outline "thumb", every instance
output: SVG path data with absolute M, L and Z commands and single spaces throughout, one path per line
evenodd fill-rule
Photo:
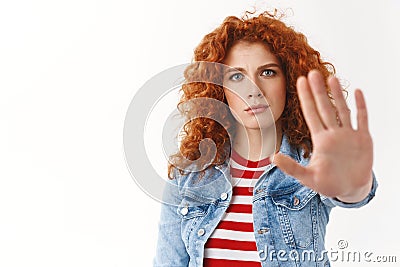
M 308 171 L 307 168 L 301 165 L 292 158 L 281 153 L 276 153 L 273 159 L 273 163 L 280 169 L 287 174 L 297 179 L 304 184 L 307 180 L 308 175 Z

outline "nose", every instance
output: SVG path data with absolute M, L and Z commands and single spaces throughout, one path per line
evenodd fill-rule
M 261 91 L 257 86 L 255 83 L 253 83 L 249 85 L 250 88 L 248 92 L 248 98 L 259 98 L 263 96 L 262 92 Z
M 258 97 L 258 98 L 262 97 L 262 95 L 259 91 L 258 93 L 254 93 L 254 94 L 251 93 L 247 96 L 250 98 L 254 97 Z

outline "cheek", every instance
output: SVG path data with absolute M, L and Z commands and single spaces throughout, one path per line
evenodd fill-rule
M 282 105 L 285 106 L 286 100 L 286 90 L 284 90 L 281 95 L 281 97 Z
M 285 107 L 286 103 L 286 94 L 280 94 L 276 96 L 275 104 L 276 108 L 276 112 L 282 113 Z
M 283 92 L 280 94 L 279 94 L 278 98 L 279 96 L 279 102 L 282 103 L 280 104 L 284 106 L 286 101 L 286 93 L 285 91 Z
M 271 101 L 275 102 L 275 106 L 276 104 L 280 105 L 285 104 L 286 98 L 286 90 L 284 87 L 278 86 L 280 87 L 276 87 L 275 90 L 266 91 L 265 94 L 266 98 L 271 100 Z
M 279 99 L 277 99 L 277 104 L 275 112 L 276 112 L 275 116 L 280 117 L 281 117 L 285 109 L 286 103 L 286 92 L 283 93 L 276 97 L 279 97 Z
M 227 101 L 229 108 L 230 111 L 233 116 L 237 121 L 241 121 L 241 116 L 245 103 L 239 96 L 232 92 L 228 90 L 226 91 L 225 92 L 225 97 Z
M 240 97 L 234 93 L 229 90 L 225 90 L 225 97 L 230 108 L 234 110 L 235 110 L 239 107 L 244 105 L 244 103 Z

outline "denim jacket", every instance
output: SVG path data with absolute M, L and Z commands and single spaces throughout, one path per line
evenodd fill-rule
M 368 196 L 363 200 L 357 203 L 345 203 L 333 198 L 324 196 L 303 185 L 296 179 L 287 175 L 271 163 L 268 168 L 256 183 L 253 192 L 253 222 L 255 239 L 262 267 L 271 266 L 331 266 L 324 245 L 326 229 L 331 209 L 336 206 L 348 208 L 357 208 L 366 204 L 374 197 L 377 186 L 375 175 L 373 173 L 373 186 Z M 203 178 L 199 180 L 199 172 L 193 172 L 183 175 L 176 171 L 173 179 L 164 190 L 164 203 L 162 204 L 156 255 L 154 259 L 154 266 L 183 267 L 202 266 L 204 254 L 204 245 L 220 221 L 230 203 L 232 196 L 232 188 L 229 164 L 226 162 L 221 165 L 208 168 Z M 290 156 L 303 165 L 308 165 L 308 159 L 303 157 L 301 151 L 290 146 L 286 137 L 283 136 L 280 152 Z

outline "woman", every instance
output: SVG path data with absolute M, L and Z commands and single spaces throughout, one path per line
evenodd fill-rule
M 304 35 L 287 26 L 274 15 L 265 12 L 253 17 L 247 13 L 244 18 L 227 17 L 218 28 L 206 35 L 195 50 L 193 63 L 185 72 L 186 83 L 182 86 L 182 98 L 178 106 L 183 113 L 191 118 L 185 125 L 180 145 L 180 152 L 172 157 L 169 167 L 170 187 L 165 190 L 165 202 L 162 207 L 157 252 L 153 266 L 329 266 L 329 260 L 324 247 L 325 232 L 331 209 L 336 206 L 350 208 L 363 206 L 373 198 L 377 185 L 372 169 L 373 149 L 371 137 L 368 130 L 367 111 L 362 92 L 356 89 L 355 94 L 357 109 L 357 130 L 352 128 L 349 111 L 332 65 L 322 60 L 319 52 L 309 46 Z M 210 98 L 226 104 L 227 108 L 211 104 L 194 104 L 200 99 Z M 205 146 L 199 143 L 207 138 L 213 140 L 215 147 Z M 192 114 L 209 114 L 196 117 Z

